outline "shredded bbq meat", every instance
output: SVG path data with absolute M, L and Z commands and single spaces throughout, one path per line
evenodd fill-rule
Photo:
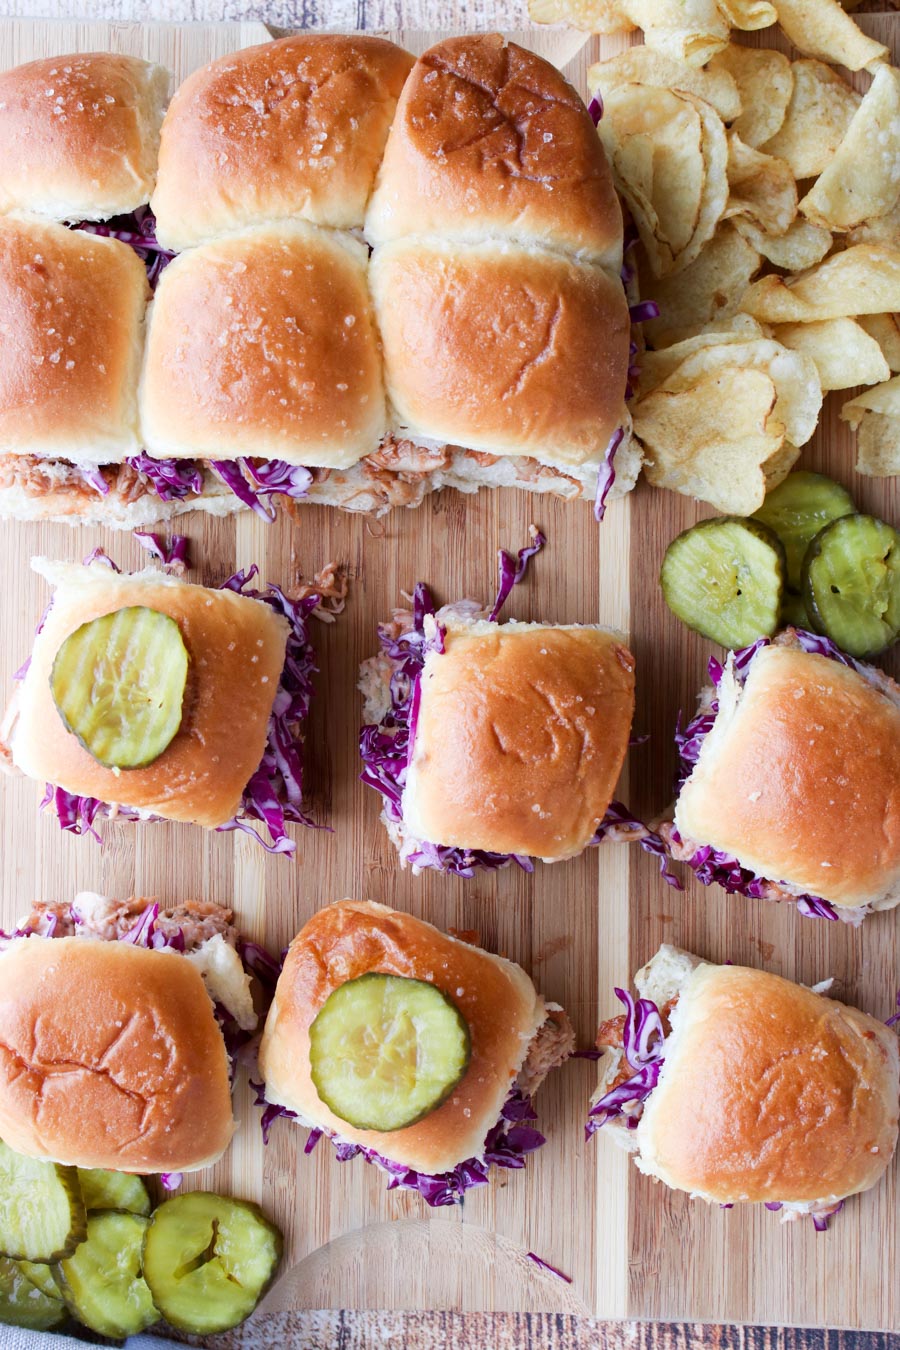
M 301 600 L 315 594 L 319 596 L 319 603 L 312 612 L 313 616 L 326 623 L 331 623 L 344 609 L 349 586 L 349 581 L 340 563 L 331 562 L 315 574 L 312 581 L 301 585 L 289 593 L 289 598 L 293 600 Z
M 620 1014 L 604 1021 L 599 1025 L 595 1042 L 598 1049 L 622 1051 L 624 1044 L 624 1031 L 626 1020 L 626 1014 Z M 634 1075 L 635 1071 L 622 1054 L 618 1070 L 612 1079 L 604 1084 L 604 1091 L 610 1091 L 625 1082 Z M 661 1006 L 659 1010 L 666 1037 L 671 1033 L 671 1014 L 678 1001 L 677 996 Z
M 575 1035 L 567 1014 L 561 1009 L 549 1007 L 547 1018 L 532 1039 L 524 1062 L 517 1078 L 517 1086 L 525 1096 L 531 1096 L 538 1088 L 549 1073 L 568 1059 L 575 1049 Z
M 153 898 L 133 897 L 123 901 L 107 900 L 97 896 L 95 903 L 87 903 L 86 898 L 77 906 L 78 920 L 74 916 L 72 904 L 37 902 L 22 926 L 39 928 L 42 920 L 56 917 L 55 935 L 95 937 L 115 941 L 135 925 Z M 233 910 L 213 903 L 189 901 L 179 905 L 160 910 L 155 926 L 167 937 L 180 929 L 187 952 L 195 950 L 212 937 L 220 935 L 233 947 L 237 940 L 237 932 L 233 925 Z

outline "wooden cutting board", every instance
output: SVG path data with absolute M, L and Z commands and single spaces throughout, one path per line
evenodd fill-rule
M 343 896 L 371 897 L 446 926 L 479 930 L 485 945 L 524 964 L 546 996 L 566 1005 L 583 1046 L 591 1045 L 597 1020 L 617 1009 L 612 992 L 666 940 L 715 960 L 758 965 L 808 983 L 833 974 L 841 995 L 882 1019 L 891 1011 L 900 976 L 898 913 L 875 916 L 859 929 L 802 919 L 792 910 L 693 886 L 680 895 L 661 884 L 654 864 L 637 850 L 607 845 L 567 864 L 465 880 L 400 873 L 379 820 L 379 800 L 357 781 L 358 663 L 376 649 L 375 626 L 418 579 L 429 581 L 439 599 L 494 596 L 496 549 L 521 547 L 530 521 L 540 523 L 550 543 L 508 605 L 510 618 L 605 622 L 628 632 L 637 659 L 638 699 L 635 732 L 651 732 L 651 742 L 633 750 L 619 794 L 648 816 L 667 804 L 675 768 L 671 734 L 678 712 L 691 710 L 710 648 L 667 613 L 655 580 L 664 548 L 674 534 L 710 511 L 643 485 L 596 526 L 589 506 L 502 492 L 465 497 L 450 492 L 373 522 L 312 507 L 268 527 L 250 514 L 227 522 L 183 517 L 195 566 L 190 579 L 216 584 L 237 567 L 259 562 L 263 576 L 287 585 L 333 558 L 346 562 L 353 582 L 341 621 L 314 632 L 322 669 L 312 721 L 308 777 L 313 812 L 335 832 L 300 831 L 297 861 L 272 858 L 241 836 L 218 836 L 172 824 L 107 829 L 105 846 L 67 836 L 37 810 L 40 791 L 30 782 L 0 779 L 0 925 L 9 923 L 35 899 L 66 900 L 78 889 L 155 896 L 167 903 L 198 896 L 236 907 L 243 928 L 278 951 L 316 909 Z M 304 1132 L 281 1121 L 264 1150 L 244 1073 L 235 1094 L 241 1128 L 226 1160 L 190 1182 L 258 1199 L 287 1232 L 285 1272 L 265 1306 L 577 1311 L 628 1317 L 900 1329 L 900 1198 L 896 1163 L 874 1194 L 849 1202 L 826 1236 L 755 1209 L 713 1210 L 651 1183 L 602 1135 L 585 1146 L 582 1128 L 597 1068 L 584 1060 L 571 1062 L 540 1092 L 538 1113 L 549 1141 L 522 1172 L 499 1173 L 459 1209 L 428 1212 L 416 1196 L 385 1192 L 382 1174 L 360 1162 L 339 1165 L 326 1145 L 303 1157 Z M 181 77 L 206 60 L 268 37 L 261 25 L 156 26 L 0 21 L 0 67 L 76 50 L 116 49 L 159 60 Z M 25 657 L 48 594 L 27 564 L 35 553 L 78 560 L 100 544 L 126 569 L 141 565 L 145 556 L 127 533 L 5 524 L 0 532 L 3 632 L 0 690 Z M 837 418 L 840 396 L 831 398 L 819 432 L 800 462 L 832 472 L 852 489 L 859 505 L 898 520 L 898 484 L 856 478 L 849 431 Z M 583 94 L 586 65 L 600 55 L 600 43 L 572 33 L 532 31 L 514 36 L 559 63 Z M 523 1253 L 531 1250 L 572 1276 L 571 1286 L 538 1271 Z M 894 16 L 866 17 L 865 26 L 880 36 L 896 33 Z M 390 34 L 420 52 L 440 34 Z

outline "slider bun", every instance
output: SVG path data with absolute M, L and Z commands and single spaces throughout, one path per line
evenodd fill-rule
M 545 1005 L 525 972 L 517 965 L 451 937 L 424 922 L 376 903 L 345 900 L 321 910 L 303 927 L 290 946 L 266 1024 L 259 1061 L 268 1099 L 297 1113 L 303 1122 L 332 1132 L 416 1170 L 432 1174 L 448 1171 L 466 1158 L 482 1154 L 485 1137 L 494 1123 L 527 1053 L 529 1043 L 547 1016 Z M 472 1057 L 462 1081 L 442 1105 L 414 1125 L 386 1133 L 356 1129 L 333 1114 L 321 1101 L 309 1073 L 309 1026 L 328 997 L 338 986 L 371 970 L 431 982 L 451 999 L 469 1025 Z
M 181 250 L 255 222 L 299 216 L 321 226 L 360 228 L 399 94 L 414 60 L 406 51 L 383 39 L 360 35 L 302 34 L 233 53 L 196 71 L 177 89 L 163 123 L 157 184 L 152 203 L 157 219 L 158 238 L 168 248 Z
M 144 310 L 149 293 L 144 265 L 128 245 L 30 218 L 0 217 L 0 454 L 31 454 L 93 464 L 121 460 L 140 449 L 137 425 L 137 388 Z
M 616 428 L 623 424 L 630 332 L 628 309 L 622 285 L 596 266 L 578 263 L 535 246 L 524 247 L 494 241 L 471 245 L 449 241 L 408 239 L 375 250 L 370 269 L 372 291 L 383 344 L 388 394 L 402 427 L 413 435 L 494 454 L 529 456 L 575 466 L 602 456 Z
M 622 217 L 605 154 L 583 102 L 554 65 L 496 34 L 448 38 L 424 54 L 417 62 L 401 96 L 366 221 L 366 236 L 376 245 L 410 235 L 436 234 L 470 238 L 488 235 L 535 241 L 566 252 L 578 252 L 602 260 L 617 275 L 622 255 Z
M 166 69 L 124 54 L 88 53 L 36 60 L 0 74 L 0 213 L 21 209 L 60 221 L 101 220 L 132 211 L 149 201 L 154 181 L 160 126 L 170 81 Z
M 551 861 L 579 854 L 589 843 L 610 802 L 626 754 L 634 706 L 634 660 L 617 636 L 595 627 L 452 621 L 447 628 L 444 654 L 430 652 L 425 661 L 413 755 L 402 800 L 403 823 L 420 840 L 463 848 L 529 855 Z
M 900 695 L 832 659 L 792 647 L 772 645 L 756 654 L 742 691 L 728 671 L 719 688 L 720 714 L 676 803 L 675 825 L 682 836 L 736 855 L 741 864 L 768 879 L 823 898 L 838 906 L 898 903 L 900 891 Z
M 28 938 L 12 943 L 0 956 L 0 1135 L 11 1148 L 23 1154 L 67 1164 L 137 1172 L 193 1170 L 213 1163 L 227 1148 L 234 1129 L 227 1053 L 203 980 L 189 960 L 168 951 L 153 951 L 122 942 L 77 938 Z
M 777 976 L 745 967 L 700 965 L 685 978 L 675 1010 L 659 1083 L 647 1100 L 635 1137 L 640 1169 L 670 1186 L 722 1204 L 740 1201 L 802 1203 L 834 1201 L 873 1186 L 888 1166 L 897 1140 L 899 1067 L 897 1035 L 874 1018 Z
M 345 467 L 376 448 L 386 428 L 380 359 L 367 290 L 365 247 L 353 240 L 297 221 L 251 228 L 188 252 L 172 262 L 162 275 L 151 308 L 141 395 L 142 430 L 147 450 L 158 457 L 225 459 L 250 456 L 316 466 Z
M 84 567 L 35 559 L 31 565 L 55 587 L 52 606 L 35 641 L 28 673 L 18 686 L 4 723 L 3 736 L 16 767 L 29 777 L 57 784 L 71 793 L 138 808 L 170 819 L 214 827 L 229 820 L 238 808 L 243 788 L 257 768 L 265 747 L 268 721 L 284 661 L 288 624 L 270 606 L 234 593 L 188 584 L 154 570 L 119 576 L 100 564 Z M 65 726 L 53 700 L 49 682 L 54 659 L 63 641 L 85 622 L 128 606 L 147 606 L 176 619 L 190 659 L 182 725 L 169 746 L 147 767 L 116 772 L 98 763 Z

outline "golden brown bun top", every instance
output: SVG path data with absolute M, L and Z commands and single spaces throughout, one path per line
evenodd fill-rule
M 634 705 L 634 659 L 617 636 L 596 628 L 452 621 L 447 631 L 444 653 L 430 652 L 424 666 L 413 756 L 402 801 L 404 826 L 417 838 L 437 844 L 558 859 L 578 854 L 588 845 L 611 800 L 627 750 Z
M 900 701 L 852 669 L 832 659 L 788 646 L 770 646 L 757 653 L 735 707 L 728 676 L 719 691 L 722 712 L 676 805 L 676 824 L 681 835 L 730 853 L 761 876 L 847 907 L 876 902 L 896 893 L 900 879 Z
M 305 1123 L 313 1124 L 422 1172 L 441 1173 L 482 1152 L 486 1133 L 495 1123 L 535 1032 L 546 1019 L 545 1006 L 525 972 L 517 965 L 444 934 L 425 922 L 374 903 L 345 900 L 321 910 L 300 930 L 290 947 L 267 1021 L 260 1052 L 260 1065 L 268 1099 L 294 1110 Z M 372 970 L 431 982 L 450 998 L 469 1025 L 472 1057 L 463 1079 L 444 1104 L 414 1125 L 386 1133 L 355 1129 L 334 1115 L 321 1101 L 310 1076 L 309 1026 L 335 988 Z
M 125 942 L 72 938 L 19 940 L 0 955 L 0 1136 L 17 1152 L 62 1163 L 139 1172 L 192 1170 L 218 1159 L 229 1143 L 233 1129 L 228 1057 L 201 975 L 185 957 L 167 951 L 151 951 Z
M 448 38 L 420 56 L 403 90 L 366 221 L 366 235 L 374 245 L 411 234 L 506 236 L 596 257 L 618 271 L 622 249 L 622 218 L 605 155 L 587 110 L 573 88 L 549 62 L 496 34 Z
M 55 585 L 52 606 L 35 641 L 30 665 L 13 698 L 5 729 L 14 764 L 28 776 L 102 801 L 136 807 L 164 817 L 214 827 L 230 819 L 238 808 L 244 787 L 258 766 L 265 746 L 269 718 L 284 661 L 288 625 L 269 605 L 231 592 L 187 584 L 152 569 L 133 575 L 115 575 L 100 564 L 84 567 L 35 560 L 39 570 Z M 147 606 L 176 620 L 190 659 L 182 725 L 164 752 L 147 767 L 116 772 L 98 763 L 66 727 L 53 701 L 49 680 L 53 662 L 62 642 L 83 623 L 128 606 Z
M 142 430 L 147 449 L 155 455 L 224 459 L 248 456 L 286 460 L 294 464 L 347 467 L 376 449 L 386 427 L 380 355 L 368 296 L 365 247 L 348 237 L 297 221 L 250 228 L 183 254 L 164 271 L 151 308 L 141 395 Z
M 302 34 L 233 53 L 195 72 L 177 90 L 163 124 L 157 187 L 153 197 L 159 239 L 169 248 L 182 249 L 249 224 L 296 215 L 322 226 L 360 228 L 397 100 L 414 58 L 384 39 L 357 34 Z
M 137 387 L 144 308 L 149 293 L 144 265 L 128 245 L 31 218 L 0 217 L 0 453 L 57 456 L 94 463 L 121 459 L 140 450 L 137 428 Z
M 65 55 L 34 61 L 0 73 L 0 212 L 26 210 L 61 221 L 98 220 L 129 212 L 148 201 L 153 186 L 160 125 L 169 83 L 168 71 L 131 56 L 103 52 Z
M 675 1009 L 659 1084 L 648 1098 L 637 1132 L 641 1168 L 670 1185 L 716 1202 L 807 1202 L 836 1200 L 874 1185 L 889 1163 L 897 1140 L 900 1066 L 896 1033 L 871 1017 L 772 974 L 740 967 L 700 965 L 685 983 Z
M 594 265 L 579 263 L 535 246 L 523 247 L 493 240 L 478 244 L 436 239 L 407 239 L 375 249 L 370 268 L 371 287 L 383 343 L 387 391 L 402 427 L 419 436 L 497 455 L 523 455 L 575 466 L 601 459 L 614 432 L 626 421 L 625 398 L 630 332 L 628 309 L 621 281 Z

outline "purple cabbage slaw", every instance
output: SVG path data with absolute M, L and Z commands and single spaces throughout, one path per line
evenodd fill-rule
M 390 685 L 392 708 L 380 723 L 362 726 L 359 741 L 360 755 L 364 765 L 360 780 L 380 793 L 388 820 L 399 825 L 402 821 L 402 797 L 414 743 L 420 695 L 420 679 L 427 655 L 432 651 L 443 652 L 444 629 L 436 619 L 434 636 L 426 637 L 425 618 L 436 616 L 434 601 L 426 584 L 419 582 L 414 589 L 412 626 L 395 638 L 379 625 L 378 636 L 381 649 L 394 665 Z M 414 867 L 438 870 L 471 879 L 477 870 L 496 871 L 514 863 L 527 873 L 535 870 L 532 860 L 524 855 L 464 849 L 421 841 L 407 859 Z M 667 851 L 661 838 L 649 829 L 620 802 L 612 800 L 590 843 L 596 846 L 617 830 L 628 832 L 643 849 L 659 860 L 661 876 L 674 888 L 683 889 L 679 880 L 669 869 Z M 547 538 L 535 528 L 531 545 L 519 550 L 515 560 L 504 549 L 498 552 L 499 590 L 488 620 L 495 622 L 513 587 L 524 579 L 530 560 L 544 547 Z
M 371 1149 L 330 1136 L 326 1130 L 311 1128 L 303 1152 L 309 1155 L 324 1135 L 334 1148 L 337 1161 L 346 1162 L 360 1155 L 389 1174 L 388 1190 L 401 1189 L 417 1191 L 430 1207 L 442 1207 L 462 1203 L 467 1191 L 489 1184 L 491 1166 L 517 1170 L 524 1167 L 527 1156 L 545 1144 L 545 1137 L 528 1123 L 537 1119 L 530 1099 L 514 1086 L 502 1106 L 498 1122 L 487 1132 L 482 1157 L 466 1159 L 449 1172 L 438 1174 L 421 1173 L 396 1162 Z M 268 1142 L 271 1126 L 277 1118 L 297 1119 L 296 1113 L 267 1101 L 263 1084 L 250 1081 L 256 1094 L 255 1103 L 263 1109 L 260 1122 L 264 1143 Z
M 149 286 L 154 290 L 164 269 L 174 259 L 175 253 L 164 248 L 157 240 L 155 215 L 147 205 L 136 208 L 133 212 L 117 216 L 103 222 L 80 221 L 71 228 L 95 235 L 116 239 L 132 248 L 144 262 Z
M 628 1128 L 633 1129 L 637 1127 L 644 1101 L 657 1085 L 663 1062 L 665 1032 L 658 1006 L 650 1000 L 641 998 L 636 1001 L 627 991 L 617 988 L 613 991 L 626 1010 L 623 1037 L 623 1049 L 626 1062 L 635 1071 L 628 1079 L 609 1090 L 591 1107 L 585 1127 L 585 1139 L 589 1140 L 595 1132 L 613 1118 L 623 1117 Z
M 753 899 L 767 899 L 770 894 L 773 882 L 741 866 L 736 857 L 704 844 L 685 863 L 703 885 L 719 884 L 728 894 L 738 893 Z M 714 726 L 719 704 L 714 697 L 682 730 L 679 719 L 675 734 L 679 763 L 677 786 L 679 790 L 694 768 L 706 737 Z M 865 667 L 843 652 L 827 637 L 800 629 L 790 629 L 803 651 L 832 659 L 863 673 Z M 821 897 L 807 894 L 794 896 L 787 894 L 785 898 L 793 901 L 799 913 L 805 917 L 838 921 L 843 917 L 830 902 Z M 735 650 L 733 654 L 733 670 L 739 681 L 745 679 L 754 658 L 761 649 L 771 644 L 771 639 L 762 636 L 749 646 Z M 714 656 L 708 661 L 708 676 L 716 689 L 724 675 L 724 667 Z M 673 827 L 672 840 L 680 845 L 681 837 Z
M 302 810 L 302 735 L 314 692 L 313 677 L 319 669 L 308 637 L 307 620 L 321 599 L 316 593 L 293 601 L 276 584 L 259 591 L 249 585 L 259 572 L 255 565 L 247 571 L 236 572 L 220 587 L 267 604 L 289 621 L 289 630 L 284 663 L 269 721 L 266 746 L 260 764 L 245 787 L 239 812 L 230 820 L 216 829 L 221 832 L 240 831 L 251 835 L 267 852 L 290 855 L 296 851 L 296 842 L 287 834 L 287 822 L 322 829 Z M 161 819 L 127 806 L 115 806 L 92 797 L 83 797 L 48 783 L 39 809 L 53 806 L 62 829 L 73 834 L 89 834 L 99 843 L 103 842 L 93 825 L 97 817 L 149 822 Z M 271 842 L 266 841 L 252 822 L 262 823 L 268 830 Z M 102 560 L 114 566 L 105 555 Z
M 190 566 L 188 551 L 189 542 L 186 536 L 174 534 L 170 542 L 166 542 L 160 534 L 148 531 L 134 530 L 133 535 L 139 545 L 166 568 L 186 569 Z

